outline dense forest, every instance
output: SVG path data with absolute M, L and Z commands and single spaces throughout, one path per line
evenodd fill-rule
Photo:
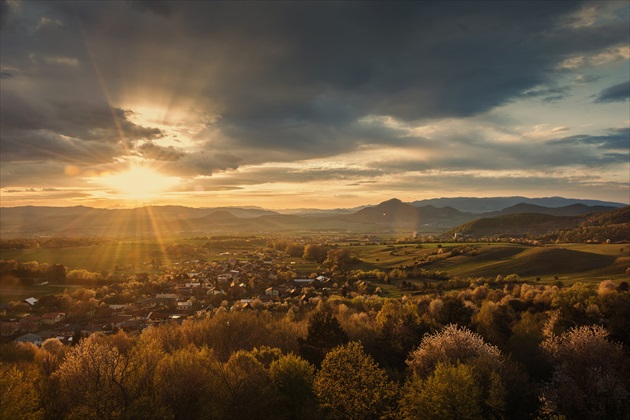
M 47 339 L 40 347 L 27 343 L 2 344 L 0 372 L 0 417 L 5 418 L 53 419 L 162 418 L 273 419 L 478 418 L 628 418 L 630 411 L 630 369 L 628 353 L 630 342 L 630 293 L 627 282 L 604 281 L 598 284 L 548 285 L 472 281 L 460 290 L 393 299 L 361 295 L 318 297 L 305 302 L 287 301 L 270 309 L 258 304 L 236 312 L 223 306 L 180 323 L 175 321 L 152 326 L 139 333 L 93 334 L 85 338 L 77 336 L 72 345 L 65 345 L 55 338 Z

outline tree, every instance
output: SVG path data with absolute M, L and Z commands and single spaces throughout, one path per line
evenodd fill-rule
M 303 419 L 314 413 L 315 399 L 314 401 L 313 384 L 315 372 L 315 367 L 300 357 L 293 354 L 288 354 L 272 362 L 269 371 L 271 380 L 279 396 L 280 407 L 285 407 L 289 418 L 294 419 Z
M 416 375 L 407 382 L 401 402 L 401 408 L 404 417 L 410 419 L 483 419 L 480 401 L 482 397 L 481 388 L 476 379 L 474 370 L 471 366 L 464 364 L 453 365 L 439 362 L 430 376 L 425 381 Z
M 481 391 L 481 398 L 480 402 L 484 417 L 518 416 L 531 407 L 534 395 L 528 391 L 528 378 L 519 368 L 504 357 L 498 348 L 485 342 L 481 336 L 472 332 L 466 328 L 461 328 L 455 325 L 449 325 L 438 333 L 425 335 L 419 347 L 409 355 L 407 362 L 411 372 L 411 380 L 426 380 L 433 374 L 438 364 L 447 364 L 453 366 L 465 364 L 472 368 Z
M 76 270 L 72 270 L 67 273 L 66 277 L 66 281 L 70 283 L 95 283 L 101 279 L 101 274 L 93 272 L 90 272 L 84 269 L 78 269 Z
M 46 278 L 50 281 L 54 282 L 61 283 L 65 282 L 67 273 L 67 268 L 63 265 L 59 264 L 55 264 L 48 267 L 46 274 Z
M 212 391 L 212 366 L 216 361 L 211 351 L 206 348 L 199 349 L 194 346 L 189 346 L 164 355 L 158 365 L 156 375 L 159 380 L 159 385 L 156 389 L 159 403 L 169 409 L 174 415 L 174 419 L 189 419 L 202 417 L 207 400 Z
M 348 248 L 340 248 L 338 249 L 333 249 L 328 251 L 326 258 L 323 262 L 323 265 L 327 267 L 337 267 L 341 269 L 345 269 L 349 266 L 359 261 L 356 257 L 353 256 Z
M 36 355 L 35 360 L 43 374 L 49 376 L 55 372 L 59 367 L 64 359 L 67 348 L 56 338 L 49 338 L 43 342 L 41 348 Z
M 123 416 L 138 418 L 149 417 L 157 413 L 142 409 L 141 405 L 146 403 L 146 397 L 152 387 L 152 377 L 158 360 L 147 352 L 136 353 L 134 348 L 118 348 L 110 339 L 95 333 L 70 350 L 65 360 L 54 375 L 59 381 L 61 396 L 71 409 L 70 418 L 107 419 Z M 113 336 L 111 340 L 116 340 L 122 345 L 131 345 L 121 336 Z
M 305 260 L 310 260 L 315 261 L 320 264 L 324 262 L 326 259 L 328 251 L 328 247 L 318 244 L 308 244 L 304 249 L 304 253 L 302 257 Z
M 39 398 L 34 385 L 33 377 L 28 377 L 20 370 L 15 366 L 10 366 L 0 362 L 0 418 L 5 419 L 18 419 L 33 420 L 43 418 L 43 412 L 39 407 Z
M 399 300 L 391 299 L 387 299 L 378 313 L 375 320 L 378 327 L 376 341 L 376 346 L 378 350 L 377 359 L 380 363 L 389 368 L 395 368 L 401 371 L 404 370 L 406 357 L 413 348 L 416 347 L 421 340 L 423 335 L 429 331 L 428 327 L 419 316 L 417 306 L 409 302 L 403 305 Z
M 630 380 L 630 369 L 628 357 L 622 345 L 609 340 L 607 331 L 601 326 L 594 325 L 573 328 L 559 336 L 552 336 L 542 343 L 542 348 L 555 365 L 553 376 L 545 388 L 541 397 L 543 413 L 564 415 L 568 418 L 604 418 L 608 419 L 625 418 L 630 414 Z
M 267 370 L 273 362 L 278 360 L 283 357 L 282 349 L 277 348 L 273 348 L 268 346 L 263 346 L 259 347 L 256 347 L 250 352 Z
M 214 364 L 213 373 L 218 382 L 218 386 L 213 394 L 213 404 L 217 412 L 213 413 L 219 418 L 241 419 L 270 418 L 270 408 L 274 403 L 273 388 L 270 383 L 268 371 L 264 367 L 254 356 L 251 352 L 241 350 L 233 354 L 225 365 L 219 362 Z
M 612 339 L 620 342 L 627 348 L 630 344 L 630 293 L 623 292 L 623 281 L 617 289 L 617 293 L 613 294 L 607 294 L 600 298 L 599 308 L 604 318 L 608 320 L 606 327 Z
M 397 386 L 387 378 L 385 371 L 379 367 L 371 357 L 365 353 L 360 342 L 351 342 L 346 345 L 337 347 L 328 353 L 322 364 L 321 370 L 317 373 L 314 384 L 314 389 L 322 407 L 330 413 L 331 417 L 339 419 L 366 419 L 382 417 L 393 411 L 398 391 Z
M 286 245 L 286 249 L 285 250 L 288 256 L 298 258 L 303 256 L 304 254 L 305 247 L 302 245 L 298 243 L 291 243 Z
M 514 311 L 508 305 L 497 303 L 488 300 L 483 302 L 481 308 L 474 318 L 477 329 L 477 331 L 491 343 L 496 345 L 503 349 L 507 348 L 507 343 L 511 333 L 511 323 L 514 318 Z
M 442 299 L 442 304 L 438 312 L 433 315 L 434 320 L 438 325 L 442 326 L 450 324 L 456 324 L 464 326 L 470 326 L 472 314 L 472 309 L 466 306 L 463 301 L 454 297 L 446 297 Z
M 124 410 L 125 402 L 119 384 L 124 384 L 125 374 L 123 357 L 115 347 L 99 342 L 95 338 L 90 337 L 71 350 L 66 359 L 57 372 L 63 397 L 72 408 L 71 416 L 95 419 L 100 418 L 110 419 L 121 415 Z
M 540 313 L 534 314 L 530 312 L 523 312 L 520 319 L 512 328 L 512 333 L 507 344 L 512 358 L 525 366 L 528 373 L 535 379 L 540 380 L 549 377 L 551 370 L 551 365 L 544 356 L 540 347 L 540 343 L 545 339 L 542 330 L 546 317 L 546 313 Z
M 348 342 L 348 337 L 346 333 L 342 328 L 337 318 L 327 311 L 318 311 L 309 318 L 308 331 L 306 339 L 298 339 L 301 356 L 310 362 L 318 366 L 320 365 L 325 356 L 328 351 L 337 346 Z
M 419 347 L 409 355 L 407 363 L 412 372 L 422 378 L 430 376 L 438 363 L 467 363 L 477 359 L 487 360 L 488 364 L 498 369 L 502 362 L 502 355 L 497 347 L 486 343 L 480 335 L 474 333 L 466 328 L 451 324 L 444 328 L 438 333 L 425 335 Z

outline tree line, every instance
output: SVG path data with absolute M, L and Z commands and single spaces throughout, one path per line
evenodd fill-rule
M 94 334 L 68 347 L 48 338 L 40 348 L 29 344 L 3 344 L 0 371 L 0 417 L 5 418 L 153 418 L 176 419 L 211 418 L 345 419 L 484 418 L 626 418 L 630 415 L 629 396 L 630 293 L 626 282 L 604 281 L 597 285 L 578 283 L 568 287 L 520 284 L 484 285 L 472 283 L 468 288 L 439 295 L 427 295 L 416 298 L 390 299 L 367 296 L 317 298 L 306 304 L 277 306 L 274 310 L 229 311 L 223 307 L 180 324 L 167 323 L 149 327 L 141 333 Z

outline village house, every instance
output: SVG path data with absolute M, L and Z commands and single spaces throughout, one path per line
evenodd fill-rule
M 44 340 L 41 336 L 37 334 L 30 333 L 25 335 L 21 336 L 13 341 L 18 343 L 21 342 L 31 343 L 34 344 L 39 347 L 41 346 Z
M 190 300 L 186 300 L 188 301 L 178 302 L 177 305 L 177 309 L 180 310 L 191 310 L 193 306 L 193 302 Z
M 116 328 L 121 328 L 125 322 L 135 320 L 135 317 L 131 315 L 117 315 L 110 317 L 107 319 L 107 323 Z
M 158 303 L 163 303 L 165 304 L 174 303 L 177 301 L 178 297 L 176 294 L 172 293 L 157 293 L 155 299 L 156 299 Z
M 169 320 L 171 316 L 170 314 L 161 312 L 150 312 L 147 317 L 147 321 L 150 323 L 160 323 Z
M 296 279 L 292 280 L 294 284 L 300 286 L 304 286 L 302 287 L 309 285 L 315 281 L 314 279 L 302 278 L 300 279 Z
M 174 290 L 179 299 L 179 297 L 188 296 L 192 295 L 192 291 L 191 288 L 187 287 L 178 287 Z
M 232 275 L 228 273 L 224 273 L 226 274 L 221 274 L 217 277 L 218 285 L 223 286 L 228 285 L 230 282 L 232 278 Z
M 42 325 L 53 325 L 58 323 L 65 319 L 65 313 L 57 312 L 54 312 L 50 313 L 46 313 L 41 316 L 39 322 Z
M 34 306 L 38 301 L 39 300 L 33 297 L 28 298 L 24 299 L 25 302 L 32 306 Z

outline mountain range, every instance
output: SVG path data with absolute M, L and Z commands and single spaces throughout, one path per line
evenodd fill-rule
M 423 202 L 405 203 L 395 198 L 376 205 L 351 209 L 315 212 L 311 208 L 309 212 L 287 214 L 255 207 L 233 207 L 193 208 L 181 206 L 149 206 L 130 209 L 99 209 L 82 206 L 68 207 L 41 207 L 33 206 L 0 208 L 0 232 L 3 238 L 27 236 L 62 235 L 86 235 L 119 237 L 151 235 L 174 236 L 198 234 L 255 233 L 286 233 L 315 232 L 366 233 L 423 232 L 439 233 L 474 220 L 496 218 L 522 214 L 537 214 L 551 217 L 547 224 L 564 226 L 575 222 L 551 220 L 555 218 L 569 218 L 594 213 L 605 213 L 615 210 L 624 204 L 586 200 L 587 204 L 576 200 L 553 197 L 554 203 L 571 202 L 568 206 L 548 207 L 532 203 L 519 203 L 496 210 L 482 213 L 467 212 L 453 206 L 438 207 L 431 204 L 419 205 Z M 515 197 L 485 199 L 448 199 L 464 209 L 472 206 L 494 208 L 501 202 L 511 202 Z M 550 199 L 538 199 L 544 202 Z M 519 217 L 511 216 L 515 221 Z
M 569 206 L 575 204 L 581 204 L 589 206 L 601 206 L 622 207 L 628 205 L 623 203 L 586 199 L 578 199 L 553 196 L 555 197 L 530 198 L 521 196 L 513 196 L 511 197 L 489 197 L 485 198 L 467 197 L 443 198 L 438 198 L 415 201 L 409 204 L 416 206 L 434 205 L 438 207 L 451 206 L 463 212 L 480 213 L 498 211 L 519 204 L 529 204 L 551 208 L 555 208 Z

